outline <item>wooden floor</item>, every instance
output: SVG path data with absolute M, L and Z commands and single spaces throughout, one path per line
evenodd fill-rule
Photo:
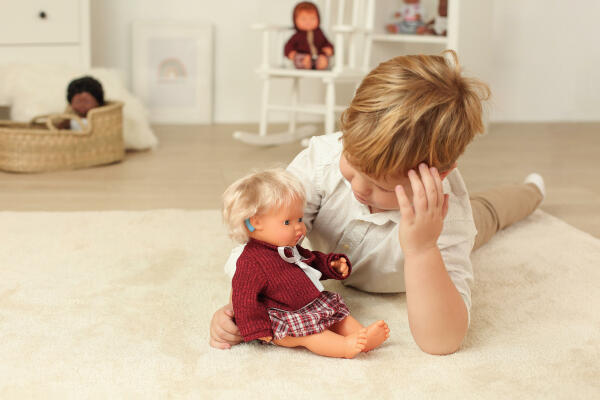
M 220 196 L 228 184 L 251 169 L 280 165 L 285 166 L 302 148 L 298 143 L 275 147 L 264 148 L 249 146 L 233 140 L 230 134 L 237 129 L 256 128 L 240 125 L 219 125 L 215 126 L 156 126 L 155 131 L 160 141 L 159 147 L 153 151 L 128 153 L 125 161 L 114 165 L 82 170 L 40 174 L 16 174 L 0 172 L 0 210 L 38 210 L 61 211 L 88 210 L 137 210 L 163 208 L 205 209 L 220 207 Z M 580 229 L 600 238 L 600 123 L 556 124 L 492 124 L 489 133 L 477 139 L 459 161 L 459 167 L 470 190 L 475 191 L 504 183 L 519 182 L 531 171 L 539 172 L 544 176 L 547 186 L 547 197 L 541 209 L 564 220 Z

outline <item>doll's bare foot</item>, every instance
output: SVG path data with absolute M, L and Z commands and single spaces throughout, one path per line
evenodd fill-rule
M 368 329 L 364 328 L 344 338 L 346 347 L 345 352 L 344 358 L 351 359 L 364 350 L 367 344 L 367 330 Z
M 392 33 L 398 33 L 398 26 L 395 24 L 389 24 L 385 26 L 387 27 L 386 28 L 387 32 Z
M 326 69 L 328 66 L 328 59 L 326 56 L 322 55 L 321 55 L 317 58 L 316 65 L 316 69 L 321 70 Z
M 382 320 L 381 320 L 374 323 L 367 328 L 367 345 L 363 351 L 367 352 L 377 347 L 389 338 L 390 329 L 389 329 L 387 324 Z

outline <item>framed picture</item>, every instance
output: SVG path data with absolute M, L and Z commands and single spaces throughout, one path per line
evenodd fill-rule
M 148 107 L 151 121 L 157 123 L 187 124 L 191 123 L 208 124 L 212 123 L 213 107 L 212 85 L 213 79 L 213 49 L 212 26 L 206 23 L 189 21 L 181 22 L 157 22 L 135 21 L 132 28 L 132 63 L 133 91 Z

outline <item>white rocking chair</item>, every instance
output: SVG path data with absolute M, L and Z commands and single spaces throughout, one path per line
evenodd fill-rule
M 316 126 L 310 125 L 297 128 L 297 113 L 323 114 L 325 121 L 325 133 L 333 133 L 335 128 L 335 113 L 343 111 L 346 106 L 336 105 L 335 94 L 335 84 L 340 83 L 359 83 L 368 71 L 371 48 L 371 37 L 373 32 L 374 0 L 337 0 L 335 23 L 331 19 L 332 0 L 318 2 L 322 28 L 328 38 L 333 39 L 335 53 L 329 70 L 304 70 L 294 68 L 283 55 L 284 44 L 295 31 L 290 25 L 283 26 L 259 24 L 253 25 L 253 29 L 262 31 L 262 63 L 257 71 L 263 82 L 259 134 L 239 131 L 234 132 L 233 137 L 247 143 L 255 145 L 277 145 L 296 141 L 315 134 L 317 130 Z M 319 78 L 326 86 L 324 104 L 298 104 L 300 78 Z M 275 78 L 292 78 L 291 104 L 270 104 L 269 97 L 271 82 Z M 269 111 L 289 111 L 289 126 L 286 132 L 267 135 L 268 117 Z M 277 35 L 276 59 L 274 63 L 269 49 L 273 34 Z M 346 15 L 350 15 L 350 23 L 344 23 Z M 286 67 L 286 62 L 291 65 Z

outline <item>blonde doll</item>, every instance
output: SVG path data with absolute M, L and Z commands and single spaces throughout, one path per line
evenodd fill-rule
M 298 245 L 306 233 L 306 227 L 302 221 L 305 199 L 304 188 L 298 179 L 283 169 L 274 169 L 248 175 L 233 183 L 224 194 L 223 216 L 231 237 L 235 240 L 246 245 L 236 264 L 236 271 L 232 281 L 232 302 L 236 323 L 245 342 L 257 339 L 285 347 L 295 347 L 302 346 L 317 354 L 330 357 L 353 358 L 359 353 L 371 350 L 383 343 L 389 336 L 389 330 L 385 321 L 379 321 L 366 328 L 353 318 L 340 295 L 324 290 L 320 279 L 345 279 L 351 273 L 351 264 L 343 254 L 326 254 L 305 249 Z

